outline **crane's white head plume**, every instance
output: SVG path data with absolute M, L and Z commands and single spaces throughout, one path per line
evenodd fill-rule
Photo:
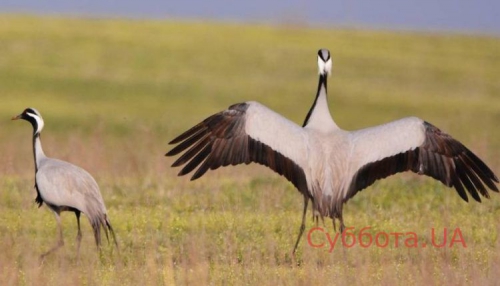
M 319 74 L 322 75 L 329 75 L 331 74 L 332 64 L 332 59 L 331 59 L 329 50 L 325 49 L 320 49 L 318 52 L 318 64 Z
M 36 109 L 32 108 L 26 108 L 22 113 L 18 115 L 13 117 L 12 120 L 25 119 L 23 120 L 29 121 L 32 125 L 34 129 L 34 134 L 39 134 L 42 130 L 44 126 L 44 122 L 41 115 Z

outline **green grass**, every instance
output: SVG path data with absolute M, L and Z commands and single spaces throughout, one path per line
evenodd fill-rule
M 89 285 L 254 284 L 411 284 L 496 284 L 499 278 L 500 256 L 499 232 L 500 198 L 497 193 L 482 203 L 463 203 L 455 192 L 430 179 L 409 175 L 399 175 L 380 182 L 358 194 L 344 208 L 345 221 L 357 235 L 363 227 L 370 226 L 369 233 L 415 232 L 423 241 L 430 243 L 432 227 L 440 234 L 444 228 L 461 230 L 468 248 L 395 248 L 393 239 L 387 248 L 357 246 L 347 249 L 312 248 L 304 235 L 298 254 L 300 266 L 294 265 L 290 255 L 298 231 L 303 199 L 287 181 L 259 165 L 242 166 L 210 172 L 197 181 L 176 177 L 177 169 L 169 168 L 173 158 L 163 157 L 173 136 L 208 116 L 237 102 L 255 99 L 300 124 L 312 103 L 317 82 L 316 51 L 322 47 L 330 48 L 334 61 L 333 74 L 329 81 L 329 102 L 335 121 L 345 129 L 356 129 L 412 115 L 423 118 L 446 131 L 464 143 L 500 174 L 500 80 L 500 39 L 477 36 L 304 28 L 283 26 L 257 26 L 193 22 L 50 18 L 0 15 L 0 162 L 0 285 L 67 284 Z M 54 244 L 56 237 L 56 222 L 46 207 L 36 209 L 30 125 L 25 122 L 10 122 L 10 118 L 29 106 L 38 108 L 46 122 L 42 140 L 47 155 L 70 161 L 87 169 L 98 181 L 121 247 L 120 257 L 110 246 L 97 255 L 89 225 L 84 221 L 81 262 L 77 263 L 75 249 L 76 224 L 73 214 L 63 213 L 65 247 L 39 265 L 38 256 Z M 333 235 L 330 222 L 325 220 L 325 228 Z M 325 241 L 324 237 L 315 233 L 314 241 Z M 307 231 L 316 225 L 308 218 Z

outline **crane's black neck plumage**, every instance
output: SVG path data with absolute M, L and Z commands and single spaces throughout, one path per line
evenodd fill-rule
M 326 73 L 324 74 L 320 74 L 316 97 L 306 117 L 302 126 L 303 127 L 305 127 L 308 123 L 311 115 L 316 106 L 318 98 L 319 98 L 321 91 L 324 85 L 324 87 L 325 93 L 327 90 L 327 75 Z
M 21 118 L 31 123 L 31 124 L 33 128 L 33 142 L 32 140 L 33 146 L 33 150 L 35 165 L 35 174 L 38 170 L 37 161 L 37 141 L 41 140 L 40 139 L 40 132 L 38 132 L 38 124 L 37 120 L 33 117 L 31 116 L 25 115 L 26 111 Z

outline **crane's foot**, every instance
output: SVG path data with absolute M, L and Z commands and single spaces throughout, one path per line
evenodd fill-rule
M 58 241 L 56 245 L 48 251 L 41 255 L 40 258 L 41 263 L 43 263 L 44 259 L 50 254 L 54 252 L 63 246 L 64 246 L 64 241 L 60 240 L 61 241 Z

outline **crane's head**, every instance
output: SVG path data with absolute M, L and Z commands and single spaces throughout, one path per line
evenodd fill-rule
M 39 134 L 42 130 L 44 126 L 44 122 L 41 115 L 36 109 L 32 108 L 26 108 L 22 113 L 16 116 L 12 117 L 12 120 L 25 119 L 23 120 L 29 121 L 32 125 L 34 130 L 34 134 Z
M 319 74 L 322 75 L 329 75 L 331 74 L 332 64 L 332 59 L 331 59 L 329 50 L 325 49 L 320 49 L 318 52 L 318 62 Z

